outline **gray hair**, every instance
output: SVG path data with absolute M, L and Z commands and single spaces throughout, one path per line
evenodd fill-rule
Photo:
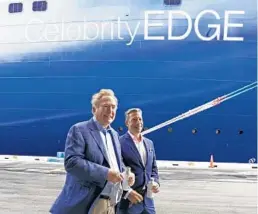
M 116 102 L 117 106 L 118 104 L 118 99 L 116 97 L 114 92 L 112 91 L 114 90 L 108 89 L 101 89 L 101 90 L 93 95 L 91 101 L 92 107 L 97 107 L 99 104 L 100 99 L 105 96 L 109 96 L 113 97 Z
M 132 113 L 139 112 L 142 116 L 142 110 L 139 108 L 132 108 L 128 109 L 125 113 L 125 121 L 127 121 L 130 114 Z

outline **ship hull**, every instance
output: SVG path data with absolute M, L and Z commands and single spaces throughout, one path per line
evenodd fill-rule
M 72 124 L 92 118 L 90 101 L 92 94 L 103 88 L 113 89 L 120 101 L 116 118 L 112 126 L 121 134 L 126 133 L 126 127 L 124 123 L 124 112 L 130 107 L 140 107 L 143 111 L 144 125 L 147 129 L 200 105 L 238 89 L 255 81 L 257 76 L 256 30 L 248 30 L 245 34 L 245 42 L 216 40 L 208 41 L 201 41 L 192 33 L 187 39 L 180 41 L 149 41 L 136 37 L 135 41 L 129 46 L 123 41 L 101 41 L 88 43 L 82 40 L 72 47 L 41 53 L 28 54 L 20 60 L 2 61 L 0 65 L 0 98 L 1 102 L 0 113 L 0 154 L 47 156 L 55 156 L 58 151 L 63 151 L 67 132 Z M 153 140 L 158 160 L 208 161 L 212 153 L 216 161 L 227 162 L 246 162 L 257 159 L 257 140 L 257 93 L 255 89 L 220 104 L 215 107 L 155 131 L 145 136 Z M 251 28 L 256 26 L 246 24 Z

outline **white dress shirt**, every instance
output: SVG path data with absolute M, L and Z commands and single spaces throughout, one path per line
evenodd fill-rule
M 102 139 L 102 141 L 108 156 L 108 160 L 107 160 L 109 164 L 111 169 L 115 170 L 118 172 L 120 172 L 117 159 L 114 148 L 111 134 L 104 129 L 98 122 L 95 117 L 93 118 L 99 130 L 100 135 Z M 103 190 L 102 189 L 101 195 L 105 195 L 110 197 L 111 199 L 111 203 L 114 204 L 118 203 L 120 201 L 122 194 L 122 186 L 120 182 L 113 184 L 114 183 L 108 181 L 106 185 Z
M 137 139 L 133 134 L 128 131 L 129 134 L 133 140 L 134 143 L 140 155 L 142 162 L 145 167 L 147 159 L 146 156 L 147 158 L 146 149 L 143 141 L 143 137 L 141 136 L 140 135 L 140 140 Z
M 101 137 L 103 142 L 104 142 L 104 146 L 107 152 L 108 156 L 108 161 L 110 165 L 111 169 L 115 170 L 119 172 L 119 168 L 118 166 L 117 159 L 114 148 L 112 141 L 112 140 L 111 136 L 109 132 L 106 133 L 106 137 L 105 134 L 102 132 L 100 132 Z

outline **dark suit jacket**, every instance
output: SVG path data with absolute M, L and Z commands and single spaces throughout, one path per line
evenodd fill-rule
M 97 200 L 101 191 L 103 190 L 105 186 L 109 167 L 107 155 L 99 131 L 98 127 L 93 119 L 87 121 L 78 123 L 72 126 L 69 131 L 68 134 L 65 147 L 65 169 L 67 173 L 65 184 L 62 191 L 51 208 L 50 212 L 54 214 L 90 214 L 94 204 Z M 121 149 L 117 132 L 111 128 L 114 141 L 113 143 L 116 155 L 118 159 L 118 163 L 121 173 L 124 169 L 121 156 Z
M 125 165 L 126 166 L 130 166 L 133 173 L 135 173 L 135 182 L 133 186 L 132 185 L 132 189 L 138 189 L 144 187 L 142 186 L 147 186 L 147 184 L 150 180 L 151 177 L 153 177 L 155 181 L 159 184 L 159 178 L 157 166 L 156 162 L 156 158 L 155 151 L 153 143 L 149 138 L 143 137 L 143 141 L 145 146 L 146 151 L 147 159 L 146 165 L 143 164 L 141 159 L 140 154 L 137 149 L 133 140 L 128 132 L 119 138 L 120 140 L 122 152 L 123 161 Z M 129 200 L 122 200 L 120 204 L 120 208 L 125 209 L 129 204 Z

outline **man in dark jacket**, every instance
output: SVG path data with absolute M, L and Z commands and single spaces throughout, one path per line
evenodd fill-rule
M 151 193 L 155 193 L 159 192 L 159 179 L 154 146 L 151 140 L 141 135 L 141 132 L 143 128 L 143 122 L 142 111 L 138 108 L 134 108 L 129 110 L 125 113 L 126 119 L 126 124 L 128 128 L 128 132 L 121 136 L 120 139 L 123 160 L 125 165 L 131 167 L 132 172 L 135 174 L 135 182 L 130 190 L 122 199 L 119 206 L 119 214 L 156 214 L 153 197 L 148 197 L 147 193 L 148 189 Z M 150 190 L 148 188 L 148 184 L 152 177 L 154 182 Z

